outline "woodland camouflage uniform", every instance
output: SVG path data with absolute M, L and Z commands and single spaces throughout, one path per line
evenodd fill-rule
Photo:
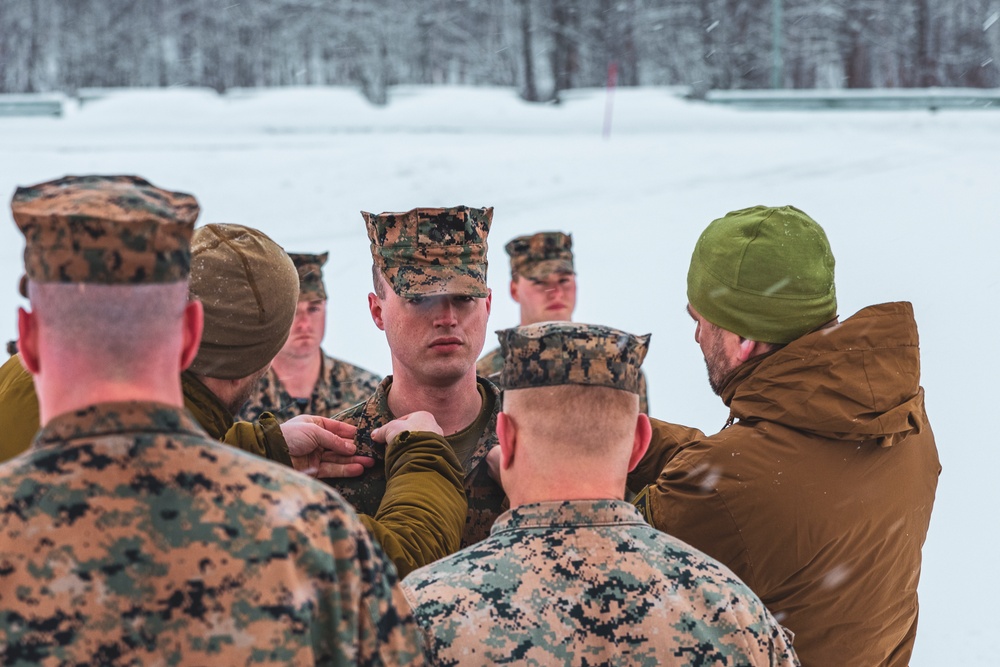
M 272 367 L 262 376 L 253 395 L 241 411 L 241 418 L 248 421 L 258 420 L 263 413 L 271 413 L 280 423 L 302 414 L 330 417 L 365 400 L 375 391 L 381 380 L 379 376 L 362 368 L 329 356 L 321 351 L 322 360 L 320 376 L 309 398 L 301 401 L 291 396 Z

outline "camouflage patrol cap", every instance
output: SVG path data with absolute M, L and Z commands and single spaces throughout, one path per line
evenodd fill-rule
M 163 190 L 138 177 L 89 175 L 67 177 L 16 190 L 11 203 L 12 215 L 26 239 L 24 258 L 26 278 L 36 282 L 122 284 L 167 283 L 185 280 L 190 273 L 190 241 L 199 210 L 198 202 L 191 195 Z M 22 295 L 26 296 L 26 280 L 22 279 L 20 287 Z
M 325 252 L 320 254 L 288 253 L 298 273 L 299 279 L 299 301 L 327 300 L 327 296 L 322 275 L 322 266 L 327 262 L 329 253 Z
M 574 384 L 610 387 L 638 394 L 640 385 L 640 367 L 647 352 L 650 335 L 636 336 L 607 326 L 566 322 L 544 322 L 498 331 L 504 362 L 499 384 L 507 390 Z
M 475 208 L 459 206 L 452 208 L 416 208 L 404 213 L 362 213 L 366 223 L 374 263 L 398 296 L 405 297 L 450 294 L 478 297 L 487 297 L 487 238 L 492 220 L 493 208 Z
M 572 248 L 572 236 L 561 232 L 540 232 L 533 235 L 521 236 L 513 239 L 506 244 L 505 249 L 510 258 L 512 277 L 523 276 L 529 278 L 542 278 L 553 273 L 575 273 Z

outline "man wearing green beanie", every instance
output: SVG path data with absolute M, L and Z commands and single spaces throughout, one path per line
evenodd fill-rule
M 755 207 L 733 212 L 709 224 L 695 246 L 688 275 L 688 311 L 696 323 L 695 336 L 705 358 L 711 387 L 731 410 L 724 430 L 710 437 L 695 429 L 654 420 L 651 448 L 628 480 L 637 505 L 652 525 L 689 543 L 726 564 L 756 592 L 779 621 L 795 634 L 794 646 L 803 664 L 813 667 L 852 665 L 907 666 L 916 633 L 921 550 L 928 528 L 940 467 L 919 381 L 919 342 L 911 304 L 904 302 L 873 305 L 842 321 L 838 320 L 833 257 L 824 229 L 796 207 Z

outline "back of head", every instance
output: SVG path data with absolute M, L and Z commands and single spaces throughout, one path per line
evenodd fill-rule
M 732 212 L 712 222 L 704 231 L 695 246 L 688 274 L 687 287 L 688 301 L 695 310 L 711 323 L 745 338 L 765 343 L 786 344 L 836 318 L 837 308 L 834 274 L 835 262 L 825 231 L 805 213 L 791 206 L 777 207 L 758 206 Z
M 539 446 L 567 450 L 560 453 L 583 456 L 615 456 L 614 444 L 631 445 L 636 424 L 641 364 L 646 354 L 650 335 L 636 336 L 610 327 L 566 322 L 547 322 L 498 331 L 504 362 L 499 381 L 504 388 L 504 412 L 512 416 L 520 429 L 525 429 Z
M 196 230 L 193 236 L 190 293 L 204 305 L 204 328 L 200 350 L 190 369 L 197 374 L 220 379 L 238 379 L 247 377 L 267 366 L 287 340 L 294 317 L 299 294 L 299 277 L 293 262 L 281 247 L 259 230 L 235 224 L 209 224 Z
M 532 279 L 541 279 L 553 273 L 575 274 L 571 235 L 560 232 L 539 232 L 535 234 L 517 237 L 506 243 L 505 250 L 510 258 L 511 278 L 515 279 L 520 276 Z
M 136 176 L 70 176 L 29 187 L 18 188 L 11 203 L 13 216 L 25 237 L 25 279 L 21 282 L 51 348 L 120 369 L 144 361 L 143 352 L 153 350 L 163 341 L 179 335 L 178 323 L 184 308 L 190 264 L 190 239 L 199 208 L 191 195 L 163 190 Z

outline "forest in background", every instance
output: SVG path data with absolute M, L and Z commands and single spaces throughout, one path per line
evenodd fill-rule
M 217 89 L 297 85 L 357 85 L 372 103 L 386 103 L 388 87 L 399 83 L 515 86 L 527 101 L 558 100 L 561 90 L 605 85 L 613 62 L 618 85 L 685 85 L 694 90 L 780 88 L 1000 87 L 1000 0 L 170 0 L 0 0 L 0 93 L 73 91 L 90 87 L 205 86 Z

